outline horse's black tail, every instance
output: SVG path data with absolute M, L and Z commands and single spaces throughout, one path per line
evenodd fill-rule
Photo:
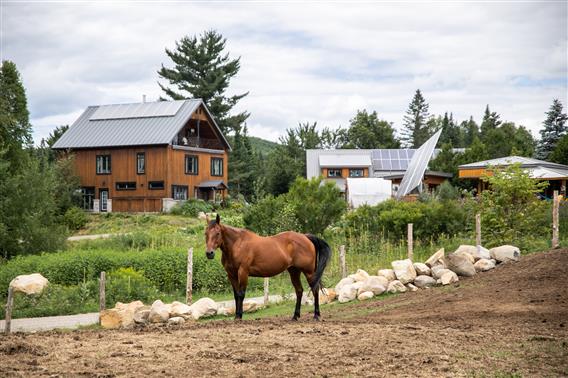
M 331 249 L 327 242 L 313 235 L 309 234 L 304 234 L 313 244 L 316 250 L 316 268 L 314 277 L 310 285 L 313 292 L 320 289 L 321 280 L 324 270 L 328 263 L 330 259 L 331 255 Z

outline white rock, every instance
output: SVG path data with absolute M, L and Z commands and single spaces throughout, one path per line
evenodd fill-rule
M 444 268 L 441 266 L 434 266 L 432 269 L 432 277 L 436 279 L 440 279 L 442 276 L 443 275 L 448 272 L 451 272 L 451 270 Z
M 477 272 L 483 271 L 487 271 L 492 269 L 495 268 L 495 260 L 483 259 L 479 259 L 474 265 L 475 268 Z
M 204 212 L 199 212 L 198 215 L 198 219 L 202 220 L 206 220 L 207 216 L 208 215 Z
M 170 316 L 168 308 L 161 300 L 156 300 L 152 304 L 148 318 L 148 321 L 152 323 L 162 323 L 168 320 Z
M 219 306 L 217 311 L 216 315 L 222 316 L 226 316 L 230 315 L 229 310 L 229 308 L 223 306 Z M 234 315 L 234 308 L 232 312 Z
M 173 324 L 183 324 L 185 321 L 184 317 L 178 316 L 176 317 L 169 318 L 167 322 Z
M 435 279 L 430 276 L 422 275 L 418 275 L 414 281 L 414 285 L 420 288 L 422 288 L 431 287 L 436 285 L 436 279 Z
M 215 301 L 209 298 L 201 298 L 190 306 L 191 310 L 191 315 L 196 321 L 200 318 L 214 315 L 217 313 L 218 305 Z
M 369 274 L 365 271 L 361 269 L 358 269 L 355 274 L 352 274 L 347 277 L 351 277 L 355 282 L 361 282 L 366 280 L 369 276 Z
M 508 245 L 502 245 L 504 246 L 497 247 L 490 249 L 490 253 L 492 258 L 501 263 L 504 262 L 515 261 L 519 261 L 521 253 L 519 248 L 514 246 Z
M 440 279 L 442 285 L 448 285 L 452 283 L 460 281 L 456 273 L 452 271 L 448 271 L 442 275 Z
M 169 306 L 170 316 L 173 317 L 181 317 L 179 316 L 186 318 L 190 316 L 191 316 L 191 306 L 188 305 L 177 301 L 175 301 Z
M 137 309 L 133 316 L 133 319 L 134 323 L 138 324 L 142 324 L 147 323 L 150 311 L 150 306 L 144 306 L 144 307 Z
M 342 287 L 346 285 L 350 285 L 354 283 L 355 281 L 354 279 L 350 277 L 346 277 L 341 280 L 336 284 L 335 289 L 336 292 L 339 293 Z
M 389 282 L 392 281 L 396 280 L 396 276 L 393 269 L 381 269 L 379 270 L 378 271 L 378 276 L 381 276 L 386 278 Z
M 467 252 L 462 251 L 458 251 L 451 254 L 451 255 L 456 256 L 460 256 L 466 259 L 473 264 L 474 264 L 475 260 L 474 256 L 471 254 Z
M 362 301 L 370 299 L 374 296 L 373 292 L 369 291 L 367 291 L 358 295 L 357 298 L 360 301 Z
M 478 246 L 468 245 L 460 245 L 456 251 L 453 253 L 464 252 L 465 252 L 469 254 L 474 257 L 475 261 L 476 261 L 483 258 L 484 259 L 490 259 L 490 254 L 489 250 L 488 250 L 482 246 L 476 247 Z
M 446 257 L 445 261 L 447 268 L 454 272 L 460 276 L 471 277 L 477 273 L 473 264 L 474 258 L 470 255 L 464 252 L 460 254 L 451 254 Z
M 146 307 L 141 301 L 136 301 L 126 304 L 117 302 L 114 308 L 106 310 L 101 311 L 100 316 L 100 323 L 103 328 L 109 329 L 125 327 L 129 327 L 133 325 L 135 321 L 134 319 L 135 315 L 139 309 Z
M 408 290 L 412 292 L 418 291 L 418 288 L 414 285 L 410 283 L 406 285 L 405 285 Z
M 426 259 L 425 264 L 431 267 L 435 265 L 443 258 L 445 253 L 444 248 L 442 248 L 435 252 L 427 261 Z
M 358 295 L 359 295 L 365 292 L 371 292 L 375 295 L 379 295 L 386 291 L 386 289 L 388 286 L 388 281 L 386 278 L 378 276 L 370 276 L 358 289 Z
M 335 290 L 336 289 L 329 288 L 321 290 L 320 291 L 319 296 L 320 304 L 327 304 L 332 302 L 337 298 L 337 294 Z
M 338 301 L 341 303 L 345 303 L 354 300 L 356 297 L 358 288 L 353 286 L 355 285 L 353 284 L 349 285 L 344 285 L 338 293 Z
M 414 263 L 413 265 L 418 276 L 423 275 L 430 276 L 431 274 L 431 270 L 426 264 L 422 263 Z
M 403 293 L 407 291 L 407 288 L 399 280 L 395 280 L 391 282 L 390 282 L 387 290 L 388 290 L 389 293 Z
M 16 277 L 10 282 L 9 286 L 13 288 L 14 292 L 20 292 L 24 293 L 28 295 L 41 293 L 47 286 L 49 282 L 45 277 L 38 273 L 34 273 L 27 275 L 20 275 Z
M 403 284 L 410 283 L 416 278 L 416 272 L 412 262 L 409 258 L 404 260 L 396 260 L 391 263 L 392 266 L 397 279 Z

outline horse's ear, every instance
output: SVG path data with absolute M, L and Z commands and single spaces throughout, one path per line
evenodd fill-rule
M 216 223 L 219 224 L 220 224 L 220 217 L 218 213 L 216 216 Z

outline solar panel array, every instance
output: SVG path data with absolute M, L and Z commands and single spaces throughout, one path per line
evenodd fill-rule
M 416 150 L 414 149 L 378 149 L 372 151 L 372 163 L 374 171 L 405 171 L 407 168 Z
M 122 104 L 99 106 L 97 110 L 91 115 L 90 120 L 92 121 L 99 120 L 120 119 L 143 118 L 160 117 L 175 116 L 176 114 L 184 103 L 184 99 L 177 101 L 162 101 L 145 103 L 127 104 Z
M 397 198 L 400 198 L 406 195 L 421 184 L 425 171 L 432 156 L 442 130 L 440 129 L 419 148 L 414 154 L 410 162 L 402 180 L 399 188 L 396 194 Z

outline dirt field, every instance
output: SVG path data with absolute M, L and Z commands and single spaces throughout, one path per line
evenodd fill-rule
M 293 323 L 286 317 L 241 322 L 225 321 L 206 322 L 175 327 L 162 327 L 120 331 L 47 332 L 39 334 L 0 336 L 0 376 L 92 376 L 264 376 L 528 376 L 568 376 L 568 371 L 568 249 L 524 256 L 520 262 L 503 266 L 470 279 L 464 279 L 456 286 L 431 289 L 359 304 L 323 306 L 324 322 L 314 323 L 306 313 L 301 321 Z

